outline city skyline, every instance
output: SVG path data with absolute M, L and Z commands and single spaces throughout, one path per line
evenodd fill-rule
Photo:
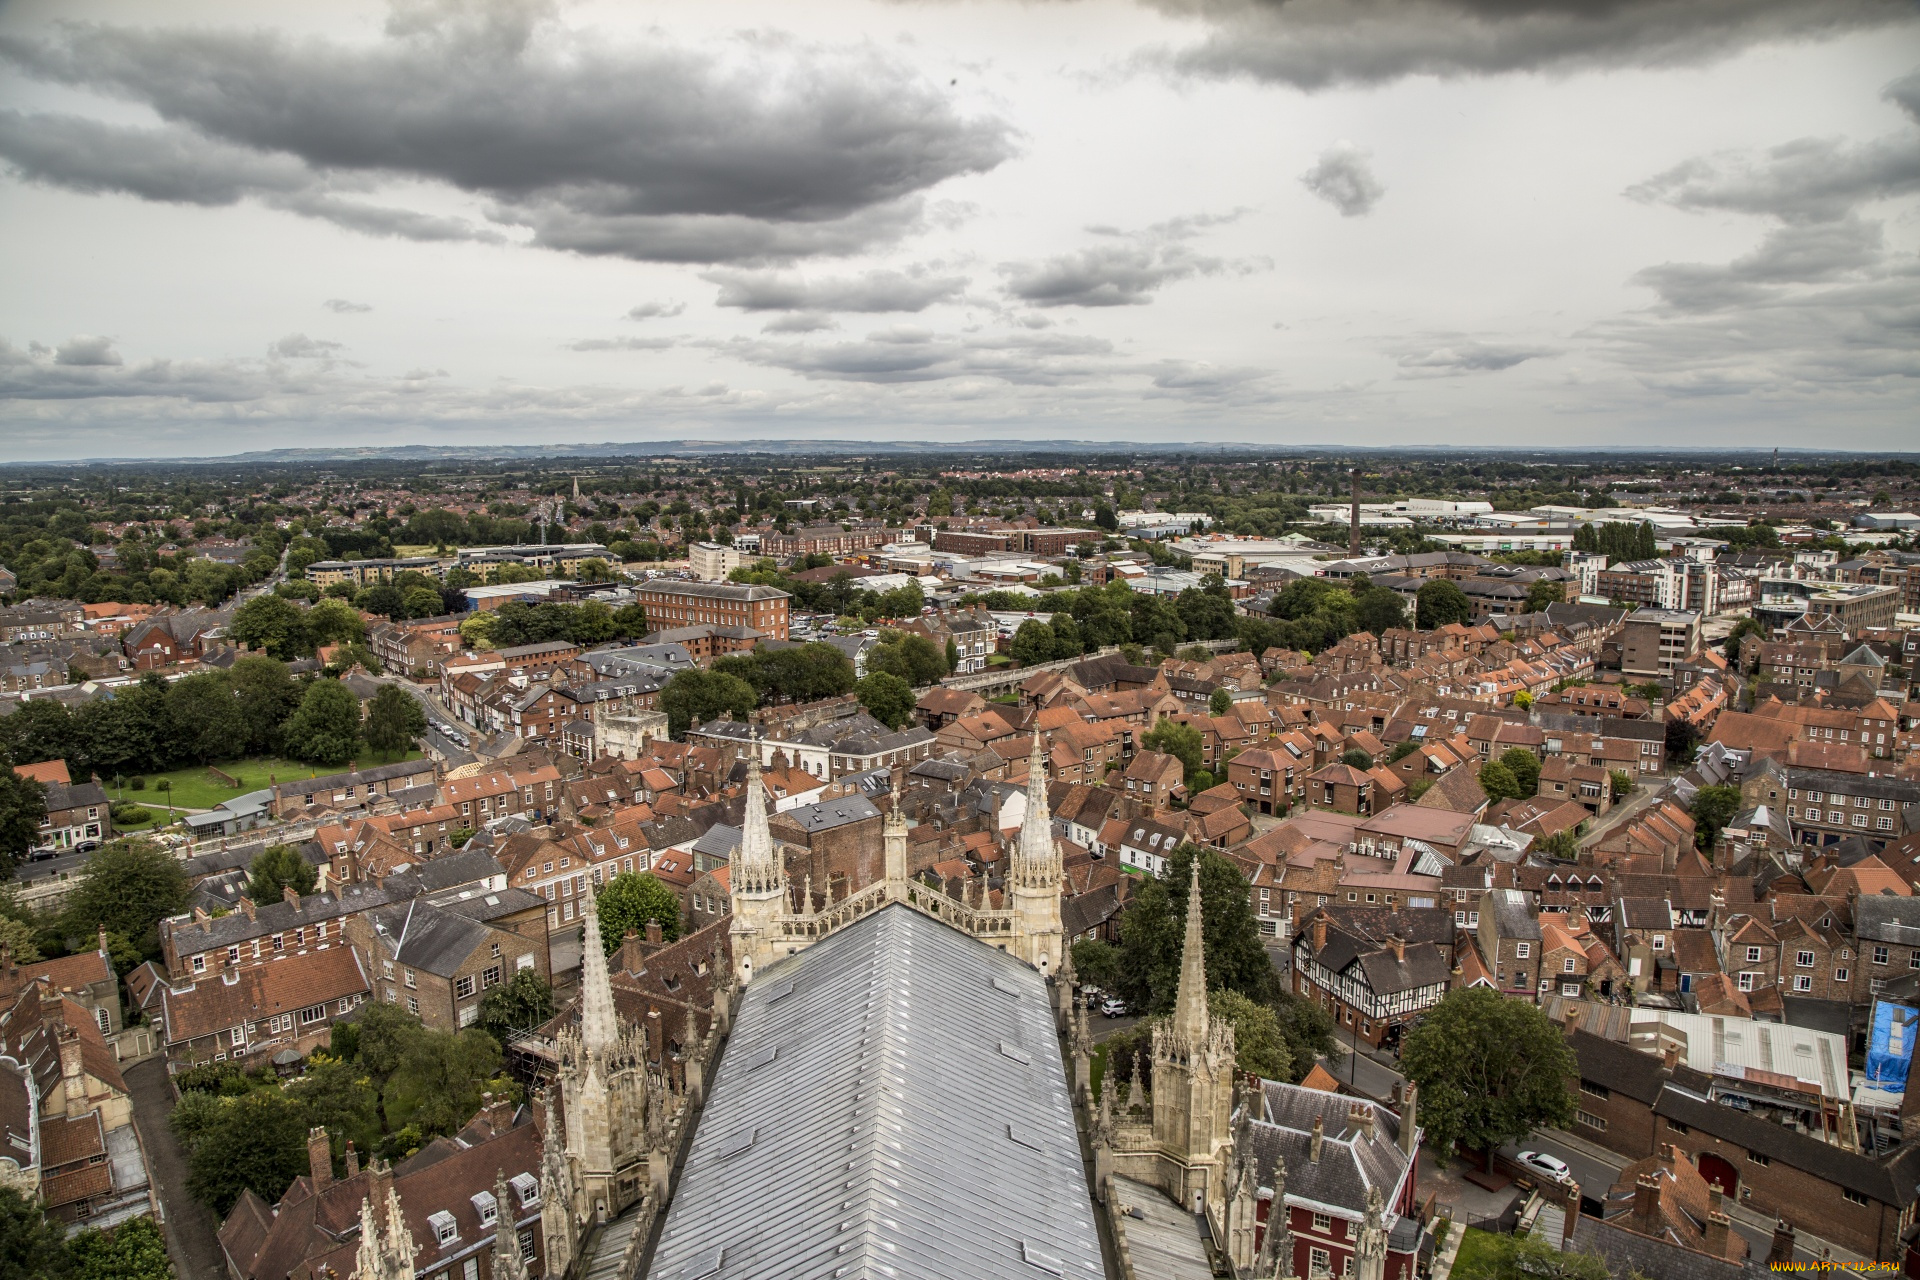
M 1249 446 L 1903 448 L 1920 416 L 1912 326 L 1920 161 L 1920 21 L 1898 4 L 1635 3 L 1584 16 L 1552 4 L 977 3 L 680 6 L 410 3 L 327 6 L 176 4 L 157 22 L 142 5 L 18 4 L 0 16 L 0 216 L 9 289 L 0 300 L 0 460 L 197 456 L 294 447 L 554 445 L 596 441 L 1093 441 Z

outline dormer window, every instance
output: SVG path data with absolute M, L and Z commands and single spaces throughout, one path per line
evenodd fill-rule
M 437 1244 L 442 1247 L 457 1240 L 459 1235 L 457 1221 L 451 1213 L 443 1210 L 429 1215 L 428 1220 L 429 1227 L 434 1233 Z
M 479 1223 L 482 1228 L 491 1228 L 498 1218 L 498 1205 L 493 1192 L 484 1190 L 473 1195 L 470 1199 L 477 1213 Z

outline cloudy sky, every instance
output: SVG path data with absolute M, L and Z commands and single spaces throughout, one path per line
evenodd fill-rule
M 0 459 L 201 454 L 304 445 L 770 438 L 1190 440 L 1307 443 L 1814 445 L 1879 450 L 1920 448 L 1920 13 L 1906 0 L 936 0 L 699 0 L 168 1 L 14 0 L 0 20 Z

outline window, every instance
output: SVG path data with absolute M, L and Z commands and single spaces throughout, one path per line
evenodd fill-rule
M 1312 1214 L 1312 1226 L 1314 1230 L 1323 1234 L 1331 1234 L 1332 1228 L 1332 1215 L 1316 1212 Z
M 1815 962 L 1815 953 L 1807 950 L 1796 951 L 1796 967 L 1811 968 Z
M 1610 1092 L 1606 1086 L 1583 1078 L 1580 1082 L 1580 1091 L 1603 1100 L 1610 1097 Z
M 501 945 L 496 941 L 490 945 L 490 954 L 492 958 L 499 958 L 501 954 Z
M 482 977 L 482 988 L 489 988 L 498 985 L 501 981 L 501 966 L 495 965 L 484 970 Z
M 191 959 L 191 968 L 194 973 L 204 973 L 206 968 L 206 962 L 204 954 L 195 954 Z
M 1520 941 L 1516 943 L 1515 957 L 1519 959 L 1525 959 L 1530 957 L 1530 943 L 1525 941 Z
M 230 1043 L 234 1046 L 241 1046 L 245 1044 L 246 1037 L 244 1026 L 237 1026 L 231 1029 L 230 1036 Z
M 1812 988 L 1812 980 L 1810 975 L 1796 975 L 1793 984 L 1793 988 L 1796 993 L 1803 993 L 1810 992 Z
M 463 1263 L 462 1280 L 478 1280 L 478 1262 L 477 1257 L 468 1257 Z
M 111 1031 L 111 1020 L 109 1012 L 104 1008 L 95 1008 L 95 1015 L 96 1025 L 103 1034 Z
M 1889 949 L 1885 946 L 1875 946 L 1873 950 L 1873 963 L 1876 965 L 1886 965 L 1889 960 Z
M 521 1230 L 518 1235 L 521 1256 L 524 1261 L 531 1262 L 535 1256 L 536 1249 L 534 1231 L 529 1227 Z
M 419 1003 L 416 997 L 409 996 L 406 1001 L 406 1005 L 409 1013 L 417 1017 L 419 1014 Z
M 1738 989 L 1742 991 L 1751 991 L 1755 989 L 1756 973 L 1749 971 L 1744 971 L 1738 974 Z
M 1565 957 L 1563 960 L 1563 973 L 1575 973 L 1576 961 L 1571 957 Z
M 465 998 L 474 995 L 475 986 L 472 975 L 462 975 L 456 978 L 455 987 L 456 998 Z
M 1746 961 L 1749 963 L 1757 963 L 1761 961 L 1762 957 L 1762 948 L 1755 946 L 1750 946 L 1746 948 Z
M 1653 951 L 1664 951 L 1666 940 L 1663 934 L 1656 934 L 1652 936 L 1651 944 Z
M 1842 1188 L 1842 1194 L 1849 1202 L 1861 1205 L 1865 1205 L 1869 1203 L 1867 1196 L 1848 1188 Z
M 284 934 L 274 934 L 271 940 L 272 949 L 276 952 L 284 950 Z
M 321 1003 L 302 1009 L 299 1014 L 299 1019 L 302 1026 L 306 1026 L 323 1020 L 327 1014 L 325 1004 Z
M 406 986 L 411 988 L 416 986 L 415 973 L 411 968 L 403 969 L 403 979 Z
M 1330 1252 L 1324 1248 L 1310 1247 L 1310 1271 L 1315 1272 L 1325 1272 L 1330 1270 L 1331 1262 Z
M 227 962 L 230 966 L 239 964 L 240 955 L 238 945 L 227 947 Z
M 1848 981 L 1849 973 L 1847 968 L 1841 967 L 1834 970 L 1834 981 L 1837 983 L 1844 983 Z
M 1685 1135 L 1691 1132 L 1690 1128 L 1686 1125 L 1682 1123 L 1668 1119 L 1666 1122 L 1667 1128 L 1672 1132 L 1679 1135 Z
M 459 1238 L 457 1222 L 451 1213 L 442 1210 L 429 1215 L 428 1222 L 438 1244 L 443 1246 Z
M 1749 1151 L 1746 1156 L 1747 1161 L 1763 1167 L 1771 1164 L 1770 1158 L 1757 1152 Z
M 1604 1132 L 1607 1127 L 1607 1123 L 1604 1119 L 1584 1110 L 1576 1110 L 1576 1119 L 1579 1124 L 1588 1128 Z

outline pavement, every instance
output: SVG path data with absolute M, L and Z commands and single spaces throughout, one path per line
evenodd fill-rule
M 216 1238 L 217 1225 L 208 1209 L 187 1192 L 188 1168 L 186 1158 L 166 1120 L 175 1100 L 164 1055 L 156 1055 L 123 1071 L 132 1098 L 134 1123 L 142 1141 L 149 1166 L 149 1178 L 159 1197 L 169 1256 L 178 1277 L 213 1278 L 226 1274 L 225 1255 Z
M 1636 775 L 1636 787 L 1626 800 L 1614 806 L 1590 828 L 1586 836 L 1582 838 L 1582 846 L 1592 848 L 1611 831 L 1651 804 L 1668 779 L 1666 775 Z

